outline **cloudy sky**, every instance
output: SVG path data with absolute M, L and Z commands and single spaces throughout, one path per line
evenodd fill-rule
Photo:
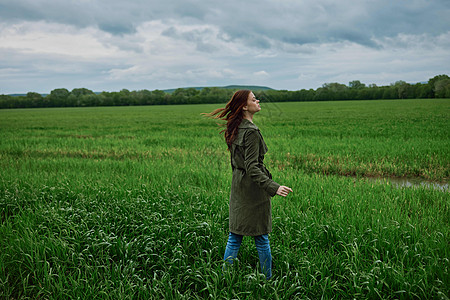
M 386 85 L 401 80 L 412 83 L 424 81 L 439 74 L 450 74 L 450 0 L 444 0 L 240 0 L 162 0 L 0 0 L 0 94 L 31 92 L 47 93 L 56 88 L 70 89 L 83 87 L 96 91 L 118 91 L 124 88 L 131 90 L 146 89 L 150 90 L 194 86 L 220 86 L 232 84 L 264 85 L 277 89 L 299 90 L 319 87 L 324 83 L 338 82 L 346 84 L 355 79 L 368 84 Z

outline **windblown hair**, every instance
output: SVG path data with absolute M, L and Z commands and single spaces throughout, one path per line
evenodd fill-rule
M 214 112 L 203 114 L 211 117 L 222 120 L 226 121 L 226 124 L 221 125 L 227 127 L 219 133 L 224 133 L 225 140 L 228 146 L 228 149 L 232 149 L 231 148 L 232 143 L 238 134 L 238 128 L 243 118 L 243 107 L 247 105 L 248 96 L 251 92 L 250 90 L 237 90 L 234 94 L 229 102 L 226 104 L 225 108 L 220 108 L 213 111 Z

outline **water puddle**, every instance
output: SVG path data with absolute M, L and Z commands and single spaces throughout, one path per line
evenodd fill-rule
M 433 182 L 419 179 L 409 178 L 385 178 L 369 177 L 365 177 L 369 180 L 393 185 L 399 188 L 403 187 L 412 188 L 418 187 L 422 187 L 439 190 L 445 192 L 449 192 L 449 184 L 445 183 Z

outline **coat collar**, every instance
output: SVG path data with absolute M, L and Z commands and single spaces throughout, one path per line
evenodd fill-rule
M 250 129 L 254 129 L 259 130 L 257 126 L 253 123 L 250 121 L 246 119 L 242 119 L 242 120 L 238 128 L 241 129 L 245 129 L 249 128 Z

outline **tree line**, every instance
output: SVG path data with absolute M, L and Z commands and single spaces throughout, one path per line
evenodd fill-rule
M 64 88 L 55 89 L 45 96 L 35 92 L 30 92 L 23 96 L 0 95 L 0 109 L 11 108 L 71 107 L 105 106 L 154 105 L 189 104 L 226 103 L 231 97 L 235 90 L 224 88 L 206 87 L 201 89 L 191 88 L 180 88 L 170 93 L 159 90 L 150 91 L 146 90 L 131 91 L 124 89 L 118 92 L 105 92 L 97 93 L 85 88 L 77 88 L 70 91 Z M 450 98 L 450 77 L 446 75 L 439 75 L 432 78 L 426 83 L 409 84 L 404 81 L 398 81 L 388 86 L 378 86 L 374 84 L 366 85 L 358 80 L 352 81 L 347 85 L 339 83 L 326 83 L 316 89 L 291 91 L 285 90 L 263 90 L 255 91 L 256 96 L 262 100 L 274 102 L 319 101 L 351 100 L 400 99 L 423 98 Z

